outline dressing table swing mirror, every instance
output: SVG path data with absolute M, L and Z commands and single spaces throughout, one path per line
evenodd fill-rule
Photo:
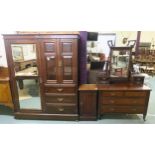
M 117 47 L 111 46 L 110 49 L 110 65 L 109 63 L 110 67 L 109 73 L 110 81 L 111 83 L 116 82 L 125 82 L 129 81 L 131 69 L 131 58 L 132 46 L 128 47 Z

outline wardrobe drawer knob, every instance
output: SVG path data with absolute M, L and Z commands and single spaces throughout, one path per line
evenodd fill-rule
M 133 111 L 136 111 L 138 109 L 134 108 L 133 107 Z
M 63 88 L 58 88 L 57 90 L 58 92 L 62 92 L 63 90 Z
M 58 101 L 61 102 L 65 99 L 63 98 L 57 98 Z
M 137 101 L 133 101 L 134 104 L 137 104 Z
M 110 111 L 114 111 L 116 109 L 114 108 L 110 108 Z
M 110 104 L 111 102 L 112 104 L 116 102 L 114 100 L 110 100 Z
M 59 108 L 57 109 L 61 112 L 64 111 L 64 108 Z

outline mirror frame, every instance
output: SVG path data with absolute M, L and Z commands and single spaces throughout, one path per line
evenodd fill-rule
M 116 47 L 112 46 L 111 48 L 110 46 L 110 69 L 109 73 L 110 81 L 111 83 L 118 82 L 125 82 L 129 81 L 131 70 L 132 69 L 131 66 L 132 64 L 131 59 L 132 49 L 133 47 L 132 46 L 128 47 L 127 46 L 123 47 Z M 115 51 L 116 50 L 122 52 L 130 51 L 129 52 L 129 60 L 128 64 L 127 77 L 121 77 L 123 76 L 118 77 L 120 76 L 116 77 L 112 77 L 111 75 L 112 69 L 112 59 L 113 51 Z

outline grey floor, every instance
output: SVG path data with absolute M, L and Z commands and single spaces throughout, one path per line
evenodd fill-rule
M 148 81 L 147 80 L 147 84 L 152 89 L 150 98 L 149 103 L 148 111 L 146 121 L 143 121 L 142 116 L 143 115 L 105 115 L 101 120 L 95 121 L 62 121 L 44 120 L 18 120 L 14 118 L 13 113 L 10 109 L 1 105 L 0 106 L 0 124 L 155 124 L 155 105 L 154 101 L 155 91 L 155 77 L 150 77 Z

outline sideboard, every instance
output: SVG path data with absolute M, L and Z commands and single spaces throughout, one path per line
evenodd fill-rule
M 88 107 L 92 104 L 91 101 L 95 104 L 97 117 L 99 119 L 105 114 L 143 114 L 143 119 L 145 120 L 147 113 L 148 106 L 150 94 L 151 89 L 147 86 L 143 85 L 137 85 L 130 83 L 121 84 L 123 83 L 119 84 L 102 84 L 91 87 L 90 86 L 87 90 L 88 86 L 86 85 L 81 85 L 79 89 L 80 97 L 80 111 L 82 115 L 87 115 L 89 108 L 85 109 L 85 114 L 84 114 L 82 110 L 83 108 L 81 107 Z M 94 118 L 94 113 L 89 113 L 89 119 Z M 81 94 L 83 94 L 87 92 L 84 99 L 84 96 L 82 99 Z M 85 120 L 88 120 L 88 118 L 85 117 Z M 91 95 L 87 95 L 91 93 Z M 95 93 L 94 95 L 93 97 L 93 93 Z

